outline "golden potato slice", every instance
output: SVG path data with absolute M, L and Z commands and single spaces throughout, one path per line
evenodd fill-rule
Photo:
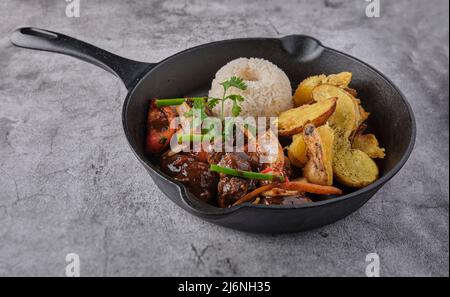
M 338 98 L 336 108 L 336 110 L 333 115 L 329 118 L 329 122 L 335 132 L 341 135 L 345 138 L 349 138 L 352 133 L 358 127 L 359 117 L 357 113 L 357 108 L 353 98 L 351 95 L 341 88 L 335 86 L 329 85 L 324 84 L 317 87 L 313 90 L 313 97 L 315 101 L 320 102 L 326 101 L 330 98 Z
M 312 100 L 312 92 L 314 88 L 324 83 L 325 82 L 327 77 L 324 75 L 319 75 L 317 76 L 313 76 L 306 79 L 301 82 L 298 87 L 293 97 L 294 102 L 294 106 L 298 107 L 311 102 Z
M 360 117 L 360 122 L 358 126 L 365 122 L 369 117 L 370 115 L 370 113 L 368 112 L 359 104 L 357 107 L 359 111 Z
M 303 170 L 303 174 L 310 183 L 326 186 L 331 186 L 333 183 L 333 176 L 332 163 L 333 149 L 334 135 L 332 129 L 328 126 L 323 126 L 316 129 L 313 124 L 308 124 L 303 131 L 303 137 L 307 147 L 307 151 L 308 161 Z
M 370 113 L 365 110 L 361 105 L 361 100 L 354 97 L 353 96 L 354 105 L 355 103 L 356 113 L 356 127 L 353 131 L 350 136 L 350 138 L 352 141 L 357 134 L 362 134 L 362 132 L 365 128 L 365 124 L 364 123 L 366 122 L 370 115 Z
M 353 141 L 352 148 L 357 149 L 358 149 L 364 152 L 370 157 L 374 159 L 378 158 L 383 159 L 386 157 L 385 150 L 384 148 L 380 148 L 379 143 L 375 135 L 373 134 L 361 135 L 359 134 L 355 136 Z
M 293 97 L 294 105 L 297 107 L 313 102 L 312 93 L 313 89 L 318 86 L 324 84 L 328 84 L 343 88 L 347 88 L 351 81 L 352 77 L 352 73 L 348 72 L 342 72 L 342 73 L 330 75 L 329 76 L 323 75 L 319 75 L 310 77 L 302 81 L 299 85 Z
M 356 97 L 354 98 L 358 97 L 358 94 L 357 90 L 356 90 L 352 88 L 346 87 L 348 88 L 344 88 L 344 90 L 354 97 Z
M 284 136 L 292 136 L 301 133 L 306 125 L 310 123 L 314 124 L 315 126 L 319 126 L 325 123 L 333 114 L 335 112 L 337 103 L 336 104 L 337 99 L 331 97 L 326 100 L 309 105 L 304 105 L 300 107 L 288 110 L 280 114 L 278 119 L 278 123 L 279 135 Z
M 299 168 L 303 168 L 306 164 L 308 160 L 306 150 L 306 145 L 302 134 L 298 134 L 293 136 L 293 142 L 288 146 L 287 151 L 288 157 L 292 165 Z
M 350 138 L 349 137 L 350 142 L 354 142 L 353 141 L 356 135 L 358 135 L 363 134 L 365 130 L 367 130 L 368 127 L 366 123 L 361 123 L 363 124 L 360 124 L 358 128 L 353 132 Z
M 361 104 L 361 100 L 352 95 L 352 98 L 354 102 L 356 110 L 356 124 L 358 127 L 368 119 L 370 115 L 370 113 L 365 110 L 362 106 Z M 351 95 L 350 92 L 349 94 Z
M 355 188 L 362 188 L 371 184 L 377 180 L 379 175 L 379 170 L 377 165 L 367 154 L 360 150 L 356 149 L 352 149 L 349 140 L 338 136 L 335 141 L 333 163 L 333 170 L 335 178 L 341 183 L 347 186 Z
M 342 72 L 342 73 L 330 75 L 327 78 L 327 79 L 325 83 L 328 84 L 336 86 L 342 88 L 347 88 L 351 82 L 352 78 L 352 73 L 348 72 Z

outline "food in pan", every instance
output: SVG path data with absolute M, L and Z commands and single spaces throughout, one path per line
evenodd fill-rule
M 292 135 L 292 140 L 291 144 L 286 147 L 287 155 L 292 165 L 293 165 L 299 168 L 303 168 L 306 164 L 308 162 L 308 158 L 307 154 L 306 145 L 302 134 Z
M 370 157 L 374 159 L 381 158 L 379 159 L 384 159 L 386 154 L 385 155 L 385 150 L 384 148 L 380 148 L 379 143 L 375 135 L 374 134 L 370 134 L 362 135 L 364 134 L 359 134 L 354 137 L 352 144 L 352 148 L 360 150 L 367 154 Z
M 221 68 L 216 74 L 211 86 L 208 97 L 221 98 L 223 94 L 222 82 L 227 80 L 231 77 L 239 77 L 243 79 L 248 87 L 244 90 L 236 89 L 232 93 L 245 97 L 246 99 L 241 105 L 242 111 L 240 115 L 244 117 L 249 116 L 257 117 L 262 116 L 268 117 L 273 116 L 278 116 L 280 112 L 284 111 L 293 107 L 292 94 L 292 89 L 289 78 L 280 68 L 269 61 L 263 59 L 253 58 L 240 58 L 230 62 Z M 232 116 L 232 102 L 224 102 L 223 112 L 225 116 Z M 212 110 L 218 117 L 221 106 L 217 106 Z
M 292 109 L 286 111 L 281 113 L 278 119 L 279 132 L 281 136 L 290 136 L 298 134 L 302 132 L 308 123 L 313 123 L 314 125 L 319 126 L 327 122 L 328 119 L 335 114 L 337 103 L 337 99 L 333 97 L 330 97 L 322 101 Z
M 151 101 L 147 119 L 147 128 L 146 147 L 148 153 L 159 153 L 168 147 L 169 141 L 173 135 L 177 131 L 174 129 L 166 128 L 164 127 L 169 127 L 171 121 L 176 117 L 176 113 L 173 109 L 169 107 L 165 107 L 159 108 L 156 106 L 155 101 Z
M 359 121 L 358 112 L 355 102 L 350 94 L 343 89 L 335 86 L 329 85 L 320 85 L 314 89 L 312 94 L 313 98 L 316 102 L 322 102 L 327 100 L 332 97 L 337 99 L 336 110 L 330 118 L 329 123 L 335 130 L 344 137 L 350 137 L 353 131 L 357 129 Z
M 223 208 L 231 207 L 246 203 L 257 205 L 278 205 L 291 206 L 329 199 L 345 194 L 342 188 L 360 188 L 370 185 L 378 179 L 379 169 L 374 159 L 382 159 L 387 155 L 374 134 L 365 134 L 369 113 L 365 111 L 359 99 L 357 91 L 350 87 L 352 74 L 348 72 L 310 77 L 301 82 L 293 97 L 288 77 L 280 68 L 265 59 L 241 58 L 227 64 L 217 72 L 207 97 L 164 99 L 151 99 L 147 125 L 147 152 L 159 158 L 161 171 L 186 186 L 191 193 L 204 202 Z M 278 116 L 274 131 L 273 122 L 263 121 L 262 125 L 255 126 L 263 116 Z M 256 118 L 254 122 L 239 121 L 252 117 Z
M 325 84 L 336 86 L 343 88 L 348 88 L 352 78 L 352 73 L 347 72 L 343 72 L 338 74 L 326 76 L 327 75 L 319 75 L 310 77 L 302 81 L 299 85 L 293 97 L 294 104 L 298 107 L 309 103 L 313 100 L 312 95 L 313 89 L 320 85 Z
M 379 175 L 379 170 L 376 163 L 365 153 L 358 149 L 351 148 L 351 144 L 347 139 L 338 137 L 335 143 L 333 164 L 333 168 L 336 179 L 341 183 L 349 187 L 362 188 L 371 184 L 377 180 Z
M 306 145 L 307 157 L 308 161 L 303 169 L 303 176 L 309 181 L 315 184 L 332 186 L 333 182 L 333 169 L 332 165 L 333 159 L 334 132 L 328 125 L 324 125 L 318 128 L 317 128 L 312 124 L 308 124 L 305 128 L 303 135 L 304 141 Z

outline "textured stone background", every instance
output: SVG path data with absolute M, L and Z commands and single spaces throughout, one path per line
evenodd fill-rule
M 382 1 L 382 18 L 369 20 L 364 14 L 366 2 L 362 0 L 286 1 L 81 1 L 81 19 L 65 18 L 65 0 L 29 1 L 1 0 L 0 8 L 0 276 L 64 275 L 65 255 L 72 251 L 81 256 L 81 274 L 85 276 L 117 275 L 136 276 L 364 276 L 366 253 L 377 252 L 381 258 L 381 273 L 385 276 L 448 276 L 449 272 L 449 104 L 449 61 L 448 0 Z M 126 91 L 119 80 L 100 69 L 65 56 L 14 48 L 9 41 L 10 31 L 24 25 L 43 27 L 77 37 L 132 59 L 155 62 L 184 49 L 207 42 L 237 37 L 276 36 L 303 33 L 315 36 L 326 45 L 345 51 L 370 63 L 389 76 L 406 95 L 416 114 L 418 126 L 417 146 L 407 166 L 363 208 L 346 219 L 318 230 L 300 234 L 275 236 L 247 234 L 215 226 L 189 215 L 174 205 L 159 191 L 130 151 L 122 134 L 120 112 Z

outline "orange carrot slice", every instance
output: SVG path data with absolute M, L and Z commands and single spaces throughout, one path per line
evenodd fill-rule
M 273 184 L 266 185 L 256 189 L 240 198 L 237 202 L 236 202 L 231 206 L 236 206 L 244 203 L 252 201 L 253 199 L 257 197 L 262 193 L 270 190 L 280 185 L 277 183 L 271 183 Z
M 281 184 L 281 188 L 288 190 L 293 190 L 310 193 L 314 194 L 325 195 L 341 195 L 343 194 L 342 190 L 339 189 L 335 187 L 318 185 L 310 183 L 304 182 L 298 182 L 292 181 L 292 182 Z

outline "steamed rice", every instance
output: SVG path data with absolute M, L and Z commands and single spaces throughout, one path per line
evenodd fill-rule
M 248 116 L 261 117 L 267 117 L 278 116 L 280 112 L 293 108 L 292 94 L 292 90 L 290 82 L 286 74 L 277 66 L 267 60 L 256 58 L 240 58 L 230 62 L 224 66 L 217 72 L 209 93 L 209 97 L 222 98 L 223 94 L 223 88 L 220 84 L 233 76 L 237 76 L 243 78 L 248 87 L 244 92 L 233 87 L 228 90 L 227 94 L 239 94 L 245 97 L 245 101 L 241 102 L 242 111 L 240 116 L 244 117 Z M 227 100 L 224 107 L 224 114 L 226 117 L 231 116 L 232 102 Z M 219 116 L 221 106 L 217 105 L 212 111 Z

